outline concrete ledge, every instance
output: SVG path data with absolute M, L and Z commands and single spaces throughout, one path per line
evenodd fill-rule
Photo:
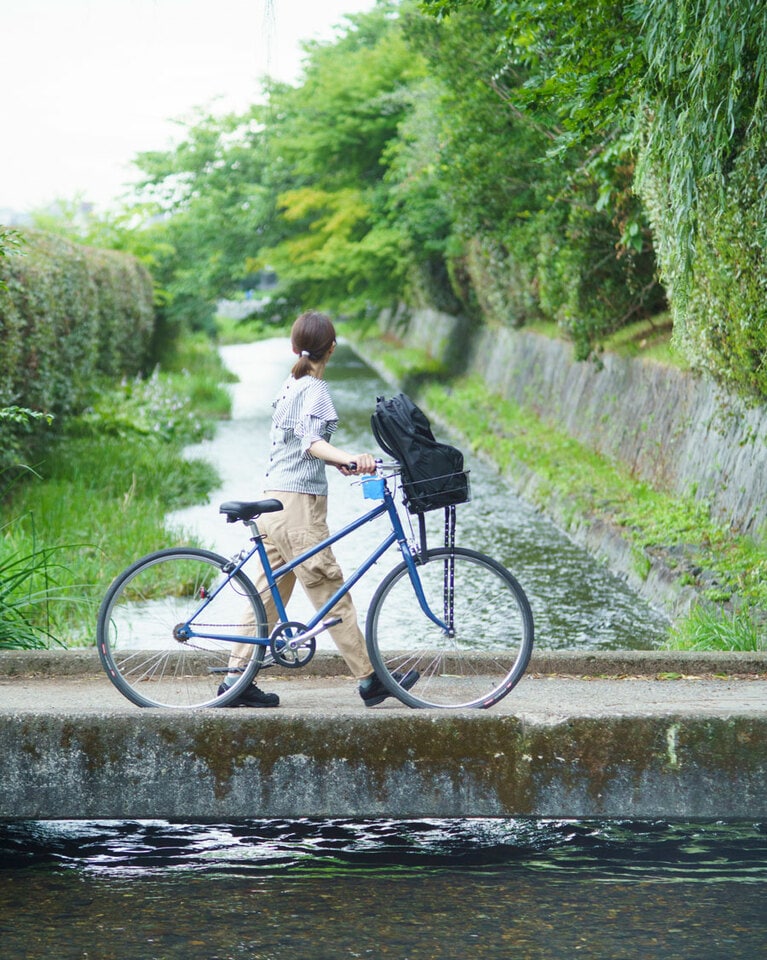
M 692 651 L 671 652 L 667 651 L 590 651 L 584 652 L 535 650 L 527 673 L 534 674 L 572 676 L 652 676 L 677 673 L 685 676 L 716 675 L 767 675 L 767 653 L 704 653 Z M 0 677 L 53 677 L 104 676 L 96 649 L 63 650 L 7 651 L 0 652 Z M 300 672 L 302 676 L 345 676 L 349 672 L 339 655 L 321 652 Z
M 268 671 L 262 684 L 277 690 L 282 700 L 279 710 L 138 710 L 105 678 L 94 655 L 59 653 L 26 661 L 4 658 L 19 669 L 44 668 L 50 675 L 7 674 L 0 676 L 0 819 L 163 818 L 192 821 L 282 817 L 453 817 L 494 816 L 767 819 L 767 677 L 762 660 L 748 657 L 659 659 L 652 654 L 558 656 L 538 661 L 512 692 L 490 711 L 412 711 L 393 699 L 367 711 L 336 657 L 317 657 L 315 667 L 325 675 Z M 53 668 L 63 658 L 66 666 L 91 672 L 64 676 Z
M 694 717 L 668 716 L 571 717 L 553 724 L 534 723 L 508 715 L 418 712 L 298 716 L 213 710 L 193 713 L 142 711 L 126 714 L 0 714 L 2 769 L 0 819 L 164 818 L 188 821 L 286 817 L 410 817 L 523 816 L 577 818 L 767 818 L 767 716 Z

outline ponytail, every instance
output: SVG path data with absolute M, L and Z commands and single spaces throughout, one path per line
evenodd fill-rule
M 311 374 L 313 367 L 311 356 L 307 351 L 303 351 L 294 365 L 291 372 L 295 379 L 299 379 L 307 375 Z

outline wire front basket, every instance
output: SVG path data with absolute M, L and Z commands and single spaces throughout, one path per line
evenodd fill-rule
M 410 513 L 422 513 L 466 502 L 471 499 L 469 477 L 469 471 L 463 471 L 417 480 L 412 479 L 402 470 L 402 484 L 405 503 Z

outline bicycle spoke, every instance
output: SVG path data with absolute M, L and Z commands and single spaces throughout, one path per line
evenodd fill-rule
M 518 681 L 527 665 L 533 642 L 533 623 L 527 599 L 517 581 L 497 562 L 471 550 L 440 548 L 428 551 L 428 561 L 416 567 L 428 606 L 439 617 L 449 618 L 452 630 L 441 628 L 428 619 L 419 604 L 404 562 L 384 578 L 371 603 L 366 628 L 369 653 L 377 674 L 392 692 L 408 705 L 418 707 L 488 707 L 501 700 Z M 421 675 L 416 685 L 405 691 L 397 680 L 413 669 Z
M 251 583 L 241 572 L 231 576 L 222 573 L 226 560 L 206 551 L 181 548 L 150 555 L 132 566 L 114 582 L 106 596 L 99 615 L 98 632 L 99 653 L 112 682 L 127 697 L 140 706 L 192 707 L 221 705 L 250 683 L 264 658 L 264 645 L 249 644 L 246 662 L 237 671 L 228 669 L 234 642 L 219 637 L 247 635 L 249 629 L 261 637 L 266 635 L 264 606 Z M 232 690 L 219 699 L 217 691 L 225 674 L 240 672 Z M 185 640 L 185 629 L 201 634 Z

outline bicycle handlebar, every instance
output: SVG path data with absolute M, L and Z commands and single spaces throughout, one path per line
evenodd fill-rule
M 399 462 L 396 461 L 384 462 L 380 457 L 375 460 L 377 471 L 382 469 L 395 470 L 399 470 L 400 466 Z M 351 461 L 345 465 L 347 470 L 354 471 L 357 469 L 357 465 L 356 461 Z

